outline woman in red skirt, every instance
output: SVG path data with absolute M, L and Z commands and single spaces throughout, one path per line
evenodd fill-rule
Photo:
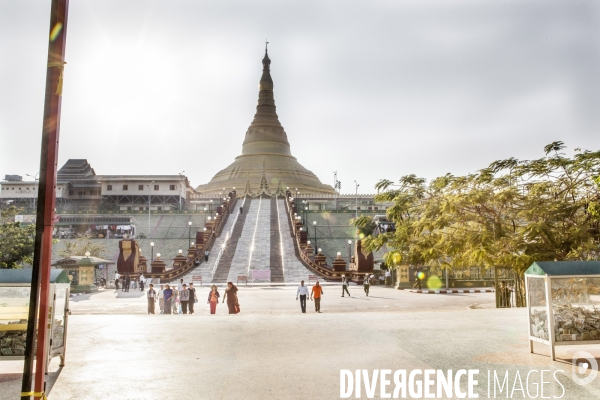
M 236 314 L 240 312 L 240 309 L 237 294 L 238 288 L 231 282 L 226 283 L 228 287 L 225 291 L 223 302 L 227 299 L 228 306 L 229 310 L 229 314 Z

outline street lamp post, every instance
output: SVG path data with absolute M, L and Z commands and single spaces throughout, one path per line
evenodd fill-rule
M 354 179 L 355 187 L 355 200 L 356 204 L 355 205 L 355 225 L 358 218 L 358 190 L 359 184 Z M 356 229 L 355 231 L 355 236 L 356 234 Z
M 351 252 L 351 248 L 352 240 L 348 240 L 348 248 L 349 260 L 348 262 L 350 265 L 352 253 Z
M 313 221 L 314 231 L 315 248 L 315 254 L 317 254 L 317 237 L 316 228 L 317 222 L 315 221 Z
M 39 178 L 38 179 L 39 172 L 35 174 L 35 176 L 28 174 L 25 175 L 28 176 L 29 176 L 34 178 L 35 186 L 35 191 L 33 199 L 32 197 L 33 208 L 35 211 L 36 207 L 36 203 L 38 189 L 37 191 L 38 182 Z
M 145 185 L 149 188 L 148 207 L 148 238 L 151 238 L 151 214 L 150 210 L 151 204 L 151 200 L 152 186 L 151 186 L 154 182 L 153 180 L 150 184 Z
M 154 261 L 154 242 L 152 242 L 150 243 L 151 247 L 151 262 Z
M 212 207 L 213 201 L 211 198 L 209 201 L 209 205 L 210 207 L 209 211 L 212 213 Z
M 185 181 L 185 176 L 183 175 L 185 172 L 186 171 L 181 171 L 183 172 L 179 173 L 181 180 L 179 195 L 179 211 L 181 211 L 182 207 L 182 199 L 181 190 Z
M 191 246 L 191 233 L 192 221 L 189 221 L 188 224 L 189 228 L 188 237 L 188 248 L 192 247 Z

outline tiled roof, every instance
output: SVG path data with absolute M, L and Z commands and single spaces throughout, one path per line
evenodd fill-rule
M 187 178 L 178 175 L 97 175 L 95 180 L 102 181 L 153 181 L 151 180 L 160 181 L 180 181 Z

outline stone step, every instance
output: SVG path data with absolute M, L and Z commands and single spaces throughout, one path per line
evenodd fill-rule
M 281 244 L 282 242 L 277 199 L 275 199 L 270 201 L 270 228 L 271 232 L 270 239 L 270 260 L 271 282 L 284 282 L 283 267 L 281 249 Z
M 246 207 L 242 214 L 239 215 L 236 224 L 233 229 L 232 233 L 224 249 L 220 259 L 212 281 L 214 283 L 226 283 L 232 263 L 238 244 L 240 237 L 241 237 L 248 213 L 248 207 Z

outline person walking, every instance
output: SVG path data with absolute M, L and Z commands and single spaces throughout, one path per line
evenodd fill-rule
M 190 298 L 189 296 L 190 294 L 186 284 L 182 284 L 182 289 L 183 290 L 179 291 L 179 296 L 180 304 L 182 311 L 183 314 L 187 314 L 188 308 L 188 303 Z
M 140 291 L 144 291 L 145 278 L 143 274 L 144 273 L 141 273 L 139 278 L 140 284 Z
M 236 314 L 240 312 L 239 302 L 237 294 L 238 288 L 231 282 L 227 282 L 227 289 L 225 290 L 223 302 L 227 301 L 228 306 L 229 310 L 229 314 Z
M 315 299 L 314 300 L 315 304 L 315 311 L 319 313 L 321 313 L 320 308 L 320 303 L 321 297 L 323 293 L 322 286 L 321 287 L 318 281 L 316 281 L 315 286 L 312 287 L 311 294 L 311 300 Z
M 129 290 L 131 283 L 131 278 L 129 274 L 127 273 L 124 279 L 124 285 L 125 292 L 129 292 Z
M 414 284 L 413 285 L 413 289 L 417 286 L 418 286 L 418 290 L 420 290 L 422 289 L 421 282 L 420 273 L 420 269 L 418 266 L 415 271 L 415 276 L 416 280 Z
M 180 291 L 182 290 L 184 285 L 183 280 L 184 279 L 180 279 L 180 282 L 178 284 L 177 290 Z
M 149 284 L 149 289 L 147 293 L 148 307 L 148 314 L 155 314 L 155 301 L 157 297 L 157 294 L 153 287 L 153 284 Z
M 208 262 L 210 253 L 210 251 L 206 250 L 204 254 L 205 258 L 205 262 Z
M 173 288 L 173 300 L 172 304 L 173 308 L 173 314 L 181 314 L 181 309 L 180 305 L 179 292 L 177 289 Z
M 158 296 L 159 304 L 160 314 L 163 314 L 164 312 L 164 285 L 160 285 L 160 288 L 158 292 Z
M 296 300 L 298 300 L 298 296 L 300 298 L 300 302 L 302 313 L 306 313 L 306 301 L 308 294 L 309 294 L 308 289 L 304 284 L 304 280 L 303 279 L 297 289 L 297 293 Z
M 194 313 L 194 309 L 195 303 L 196 302 L 198 301 L 196 293 L 196 289 L 193 286 L 193 282 L 191 282 L 190 281 L 188 290 L 189 292 L 189 300 L 188 305 L 189 313 L 192 314 Z
M 115 289 L 118 290 L 119 290 L 119 280 L 121 276 L 117 271 L 115 274 Z
M 216 313 L 216 309 L 220 295 L 219 293 L 216 285 L 212 285 L 208 297 L 207 302 L 210 306 L 210 311 L 211 315 Z
M 366 274 L 363 281 L 363 285 L 364 291 L 367 297 L 368 297 L 369 293 L 370 284 L 369 280 L 369 276 L 370 275 Z
M 350 294 L 348 290 L 349 283 L 345 275 L 342 275 L 342 296 L 340 297 L 344 297 L 344 294 L 347 293 L 350 298 Z
M 164 314 L 171 314 L 172 307 L 173 291 L 168 284 L 167 286 L 166 284 L 166 288 L 163 293 L 164 293 Z
M 243 209 L 242 205 L 239 209 L 239 213 L 242 214 L 243 214 Z
M 392 286 L 392 282 L 390 269 L 388 268 L 385 273 L 385 281 L 386 287 Z

